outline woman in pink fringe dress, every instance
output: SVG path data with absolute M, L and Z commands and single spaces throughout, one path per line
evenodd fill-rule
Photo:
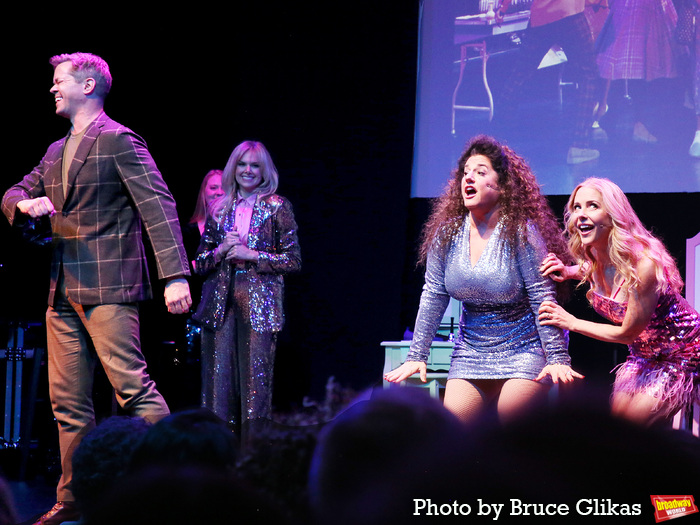
M 578 319 L 553 302 L 542 302 L 539 318 L 542 325 L 552 325 L 603 341 L 627 344 L 630 352 L 625 362 L 618 367 L 612 397 L 612 410 L 614 414 L 644 425 L 651 425 L 669 420 L 676 411 L 700 399 L 700 316 L 681 295 L 683 283 L 675 262 L 663 244 L 644 227 L 620 188 L 607 179 L 590 178 L 577 186 L 569 199 L 565 213 L 570 249 L 579 264 L 565 267 L 553 254 L 544 259 L 541 271 L 555 280 L 578 279 L 591 285 L 587 296 L 595 310 L 613 324 L 599 323 Z

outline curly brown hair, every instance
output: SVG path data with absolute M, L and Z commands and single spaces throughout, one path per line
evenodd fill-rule
M 470 157 L 480 155 L 487 157 L 498 175 L 498 183 L 501 193 L 499 200 L 505 235 L 509 243 L 517 244 L 519 234 L 528 223 L 533 223 L 545 241 L 548 251 L 557 255 L 567 265 L 571 260 L 562 226 L 541 191 L 533 172 L 525 160 L 506 145 L 502 144 L 492 137 L 484 135 L 479 135 L 471 139 L 466 145 L 442 195 L 434 201 L 431 213 L 423 228 L 419 253 L 419 263 L 424 264 L 431 249 L 445 249 L 462 226 L 469 212 L 464 203 L 461 187 L 465 164 Z M 563 294 L 564 288 L 560 286 L 559 292 Z

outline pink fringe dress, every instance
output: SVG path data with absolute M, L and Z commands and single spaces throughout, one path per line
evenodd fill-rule
M 700 401 L 700 316 L 679 293 L 667 293 L 661 295 L 654 313 L 648 326 L 629 347 L 630 354 L 625 362 L 617 367 L 613 394 L 619 393 L 636 394 L 646 394 L 658 399 L 653 410 L 659 410 L 663 404 L 664 415 L 669 416 L 681 408 L 695 401 Z M 627 303 L 621 303 L 592 292 L 591 299 L 594 310 L 618 326 L 622 323 L 627 309 Z

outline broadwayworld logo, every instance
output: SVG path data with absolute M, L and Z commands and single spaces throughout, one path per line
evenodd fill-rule
M 699 512 L 694 500 L 692 496 L 668 496 L 652 495 L 651 500 L 655 510 L 655 519 L 657 523 Z

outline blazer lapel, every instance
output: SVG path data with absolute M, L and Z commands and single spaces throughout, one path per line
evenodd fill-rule
M 247 246 L 253 250 L 258 244 L 260 233 L 260 227 L 265 218 L 265 202 L 259 194 L 256 198 L 251 217 L 248 234 L 248 239 Z
M 106 116 L 103 112 L 89 125 L 76 151 L 68 172 L 67 179 L 67 184 L 65 200 L 68 202 L 74 190 L 75 181 L 78 173 L 86 161 L 88 154 L 92 149 L 95 142 L 99 136 Z
M 63 161 L 62 156 L 68 136 L 62 140 L 57 148 L 53 161 L 50 167 L 44 177 L 44 182 L 47 193 L 56 210 L 60 212 L 63 210 L 65 199 L 62 188 L 62 167 Z

